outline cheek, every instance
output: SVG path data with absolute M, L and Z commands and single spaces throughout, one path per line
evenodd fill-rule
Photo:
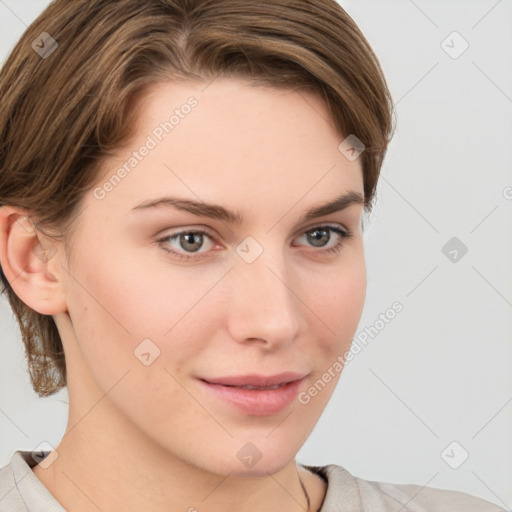
M 307 304 L 313 315 L 310 321 L 317 325 L 316 329 L 317 333 L 321 331 L 325 333 L 323 347 L 324 351 L 332 352 L 348 347 L 353 337 L 362 313 L 366 294 L 366 270 L 362 245 L 356 245 L 346 257 L 341 259 L 339 265 L 333 265 L 325 270 L 322 275 L 308 281 L 305 285 L 303 294 L 307 299 Z
M 196 320 L 199 311 L 203 320 L 208 315 L 200 301 L 218 277 L 210 276 L 206 285 L 197 276 L 191 279 L 191 273 L 179 268 L 171 275 L 169 267 L 161 263 L 148 265 L 141 251 L 140 258 L 134 250 L 128 251 L 113 243 L 102 252 L 82 247 L 79 259 L 70 271 L 71 276 L 68 293 L 68 308 L 81 352 L 80 356 L 102 389 L 106 390 L 120 377 L 130 369 L 132 379 L 136 373 L 146 386 L 138 388 L 135 392 L 157 389 L 172 379 L 165 369 L 179 371 L 199 348 L 200 340 L 207 339 L 201 334 L 209 328 Z M 153 375 L 157 370 L 160 376 Z
M 158 271 L 124 260 L 114 249 L 106 252 L 110 259 L 103 258 L 84 249 L 80 254 L 82 260 L 75 265 L 81 273 L 71 271 L 72 277 L 68 292 L 68 307 L 76 337 L 78 353 L 71 344 L 73 364 L 70 374 L 79 375 L 84 383 L 90 377 L 102 394 L 109 392 L 109 402 L 114 403 L 137 424 L 145 429 L 161 421 L 171 429 L 179 427 L 180 411 L 192 410 L 193 402 L 179 384 L 182 380 L 181 370 L 197 348 L 186 342 L 195 336 L 186 330 L 187 322 L 179 322 L 185 313 L 198 300 L 193 296 L 183 299 L 180 286 L 167 286 L 155 277 Z M 200 414 L 194 409 L 191 415 Z
M 110 247 L 105 244 L 102 252 L 82 247 L 79 260 L 74 266 L 71 294 L 74 296 L 75 310 L 80 311 L 101 326 L 103 330 L 120 332 L 119 336 L 140 339 L 163 336 L 171 330 L 194 306 L 208 289 L 208 285 L 197 286 L 200 282 L 191 271 L 187 272 L 184 268 L 178 268 L 172 273 L 163 259 L 150 257 L 160 249 L 153 247 L 140 250 L 129 247 L 123 248 L 121 244 L 111 243 Z M 84 304 L 89 311 L 85 311 Z
M 160 329 L 152 320 L 152 306 L 153 302 L 149 278 L 145 274 L 144 266 L 137 267 L 117 246 L 96 243 L 96 246 L 81 247 L 78 253 L 79 257 L 70 270 L 71 279 L 68 294 L 68 308 L 81 354 L 90 372 L 94 374 L 98 381 L 109 387 L 119 372 L 124 373 L 136 363 L 142 364 L 136 358 L 133 351 L 144 339 L 156 336 Z M 101 246 L 105 250 L 97 250 Z
M 352 260 L 350 265 L 346 262 L 333 272 L 329 280 L 324 280 L 327 285 L 324 293 L 309 293 L 311 309 L 315 314 L 310 320 L 312 326 L 308 337 L 309 345 L 307 351 L 309 359 L 313 366 L 313 372 L 305 388 L 298 397 L 299 407 L 304 414 L 303 421 L 308 422 L 311 430 L 324 409 L 333 393 L 343 370 L 345 358 L 354 337 L 363 309 L 366 292 L 366 270 L 363 257 Z

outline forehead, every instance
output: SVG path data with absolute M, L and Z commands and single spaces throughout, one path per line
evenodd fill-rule
M 347 191 L 363 192 L 363 178 L 360 160 L 350 161 L 337 149 L 343 138 L 335 131 L 326 106 L 318 96 L 311 93 L 255 85 L 245 80 L 218 77 L 210 84 L 201 82 L 161 83 L 152 86 L 137 105 L 137 122 L 128 147 L 121 148 L 115 157 L 103 162 L 101 175 L 96 185 L 107 191 L 100 207 L 128 209 L 143 201 L 167 194 L 222 204 L 243 212 L 250 210 L 257 214 L 270 210 L 283 212 L 297 204 L 297 208 L 306 209 L 316 202 L 330 199 Z

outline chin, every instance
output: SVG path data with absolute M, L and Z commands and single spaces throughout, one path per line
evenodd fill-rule
M 242 467 L 242 465 L 235 465 L 225 466 L 223 465 L 217 473 L 222 475 L 229 476 L 236 478 L 263 478 L 277 473 L 283 469 L 293 460 L 291 459 L 284 462 L 280 461 L 279 462 L 271 461 L 264 463 L 262 459 L 252 467 Z
M 294 460 L 297 450 L 294 451 L 289 449 L 284 452 L 276 447 L 267 447 L 261 452 L 257 451 L 253 444 L 249 442 L 240 450 L 237 449 L 236 453 L 228 458 L 223 454 L 217 461 L 213 461 L 214 471 L 215 473 L 238 478 L 251 478 L 266 477 L 270 474 L 275 474 L 282 470 Z

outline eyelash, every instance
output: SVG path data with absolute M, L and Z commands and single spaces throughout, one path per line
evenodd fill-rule
M 328 254 L 330 255 L 339 253 L 344 246 L 347 240 L 353 237 L 353 233 L 347 229 L 342 229 L 336 226 L 323 225 L 319 226 L 316 226 L 304 232 L 304 234 L 323 229 L 332 231 L 340 235 L 340 239 L 334 247 L 318 252 Z M 202 230 L 184 230 L 165 237 L 156 241 L 162 243 L 167 240 L 171 239 L 172 240 L 177 238 L 183 234 L 202 234 L 212 239 L 211 235 L 207 232 Z M 180 259 L 189 261 L 201 259 L 203 256 L 190 256 L 176 251 L 162 244 L 162 249 L 167 252 Z

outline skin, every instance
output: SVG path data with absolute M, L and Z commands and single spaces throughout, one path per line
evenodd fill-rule
M 304 222 L 298 220 L 309 209 L 350 191 L 364 193 L 361 160 L 349 161 L 337 148 L 342 140 L 333 127 L 325 104 L 316 95 L 254 85 L 238 79 L 218 78 L 209 86 L 199 82 L 157 84 L 144 98 L 131 144 L 106 161 L 97 185 L 101 186 L 145 141 L 154 128 L 192 95 L 199 103 L 103 200 L 87 192 L 69 248 L 31 229 L 22 209 L 4 206 L 0 213 L 0 258 L 5 273 L 18 297 L 39 313 L 53 315 L 63 342 L 68 372 L 69 418 L 65 435 L 57 448 L 58 458 L 46 469 L 36 465 L 34 473 L 65 508 L 75 511 L 120 510 L 243 511 L 306 511 L 306 500 L 297 476 L 301 477 L 311 498 L 311 510 L 319 510 L 327 488 L 323 480 L 298 464 L 294 458 L 322 414 L 339 378 L 339 372 L 307 405 L 295 401 L 283 411 L 267 416 L 246 415 L 201 387 L 196 376 L 215 377 L 253 373 L 268 375 L 293 370 L 307 374 L 298 391 L 306 391 L 350 346 L 362 312 L 366 290 L 366 273 L 361 225 L 362 205 L 355 204 L 344 210 Z M 239 226 L 166 207 L 132 212 L 132 207 L 165 194 L 220 204 L 245 215 Z M 353 231 L 337 255 L 324 253 L 340 239 L 334 231 L 317 246 L 306 234 L 324 223 Z M 158 243 L 159 239 L 191 228 L 208 230 L 213 238 L 205 237 L 196 254 L 178 238 Z M 250 235 L 262 246 L 263 253 L 250 265 L 236 253 L 237 246 Z M 134 354 L 135 348 L 147 337 L 160 349 L 160 355 L 147 367 Z M 263 456 L 251 469 L 242 464 L 236 453 L 251 441 Z M 198 256 L 197 261 L 185 262 L 164 251 L 163 246 Z M 31 249 L 39 245 L 56 251 L 47 262 L 36 257 Z

